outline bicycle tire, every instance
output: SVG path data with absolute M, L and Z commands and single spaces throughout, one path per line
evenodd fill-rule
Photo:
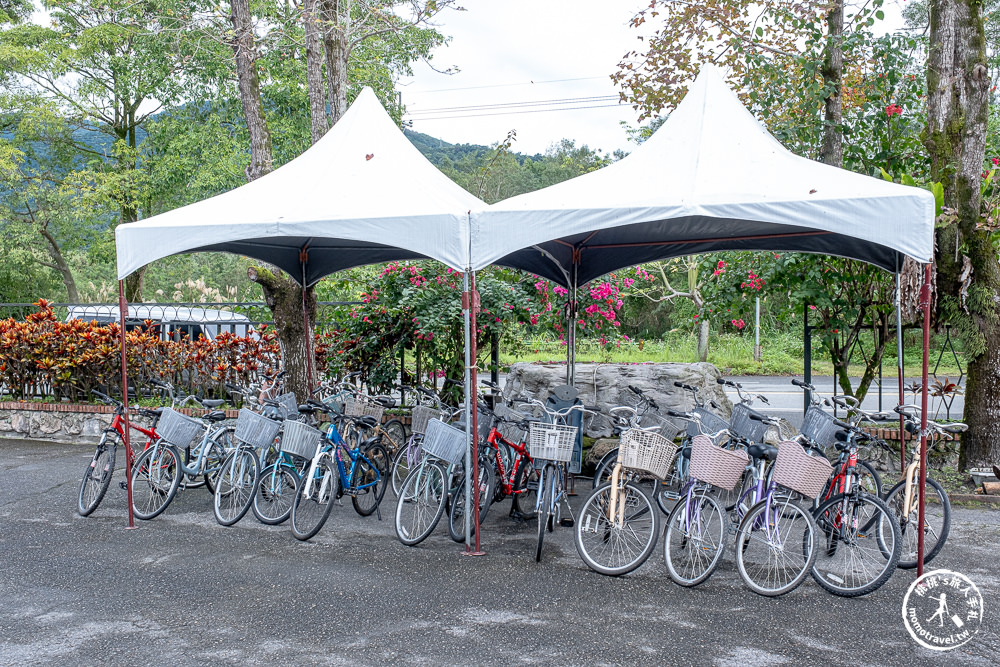
M 354 468 L 351 481 L 352 504 L 356 512 L 361 516 L 368 516 L 375 512 L 382 500 L 388 484 L 391 460 L 385 448 L 379 444 L 373 444 L 358 460 Z M 361 489 L 360 487 L 373 481 L 374 485 Z
M 262 523 L 266 525 L 279 525 L 290 518 L 293 504 L 298 491 L 299 477 L 293 468 L 280 462 L 276 462 L 262 470 L 252 505 L 253 514 Z
M 901 531 L 895 516 L 881 498 L 865 493 L 836 495 L 825 502 L 813 513 L 818 529 L 818 549 L 811 571 L 813 579 L 828 592 L 843 597 L 856 597 L 866 595 L 876 590 L 889 580 L 896 569 L 902 546 Z M 845 500 L 848 519 L 846 526 L 848 533 L 846 542 L 842 536 Z
M 861 487 L 861 490 L 868 494 L 882 498 L 882 488 L 881 479 L 878 473 L 869 463 L 859 460 L 856 470 L 856 476 L 854 484 Z M 835 486 L 840 470 L 839 464 L 835 469 L 825 484 L 823 490 L 812 502 L 812 508 L 814 515 L 819 506 L 836 495 L 840 495 L 843 491 Z
M 746 514 L 737 530 L 735 551 L 738 571 L 745 584 L 754 592 L 767 597 L 775 597 L 789 593 L 799 586 L 809 574 L 816 557 L 818 530 L 811 514 L 787 497 L 770 501 L 772 516 L 763 516 L 768 509 L 767 499 L 757 503 Z M 773 526 L 773 535 L 781 539 L 780 543 L 774 545 L 774 538 L 768 536 L 767 526 Z
M 479 523 L 481 526 L 485 519 L 492 503 L 493 493 L 493 488 L 495 484 L 495 471 L 483 461 L 479 463 L 479 474 L 480 480 L 478 486 L 480 497 Z M 449 535 L 453 541 L 461 543 L 466 541 L 465 522 L 465 495 L 463 486 L 463 492 L 458 493 L 452 502 L 449 511 Z M 477 492 L 474 487 L 473 492 Z
M 236 448 L 238 443 L 235 439 L 235 428 L 230 426 L 221 429 L 215 433 L 206 445 L 209 449 L 206 453 L 202 468 L 206 488 L 210 494 L 214 496 L 218 476 L 225 458 Z
M 335 463 L 328 454 L 322 454 L 316 464 L 315 468 L 310 466 L 301 480 L 294 500 L 290 517 L 293 536 L 300 541 L 308 540 L 315 536 L 324 525 L 332 510 L 340 491 L 340 477 Z M 307 484 L 307 477 L 312 479 L 312 484 Z
M 660 528 L 660 513 L 646 492 L 636 485 L 625 482 L 619 484 L 620 503 L 626 505 L 622 523 L 608 517 L 613 484 L 609 482 L 594 489 L 585 500 L 578 516 L 574 533 L 577 551 L 586 564 L 594 571 L 607 576 L 620 576 L 633 571 L 642 565 L 654 551 Z M 595 539 L 587 539 L 591 533 Z
M 535 561 L 540 563 L 546 527 L 551 531 L 552 509 L 555 485 L 555 476 L 558 472 L 553 464 L 546 464 L 540 479 L 539 486 L 543 487 L 540 492 L 539 501 L 536 513 L 537 525 L 537 542 L 535 554 Z
M 419 445 L 415 446 L 408 445 L 400 448 L 396 453 L 393 459 L 390 477 L 391 485 L 394 494 L 398 499 L 403 484 L 410 473 L 419 463 L 421 459 Z
M 724 549 L 729 523 L 727 514 L 719 502 L 710 494 L 697 489 L 692 495 L 690 505 L 685 494 L 675 505 L 667 519 L 664 534 L 664 560 L 671 580 L 684 587 L 694 587 L 708 580 L 720 564 Z M 685 509 L 694 516 L 689 521 L 685 514 Z
M 78 514 L 84 517 L 88 516 L 96 510 L 107 493 L 114 472 L 117 446 L 117 440 L 109 446 L 109 438 L 106 432 L 100 439 L 90 463 L 87 468 L 82 479 L 78 495 Z
M 444 512 L 448 494 L 446 469 L 437 461 L 428 460 L 423 462 L 411 471 L 401 488 L 395 514 L 395 530 L 398 538 L 404 545 L 415 546 L 428 537 L 433 531 Z
M 134 462 L 132 471 L 133 515 L 140 520 L 149 520 L 156 517 L 164 511 L 176 495 L 182 474 L 180 468 L 180 455 L 172 445 L 160 443 L 144 450 Z
M 596 466 L 592 481 L 592 489 L 595 489 L 604 484 L 610 481 L 611 476 L 614 466 L 617 461 L 620 449 L 619 447 L 615 447 L 603 455 Z
M 512 511 L 519 513 L 522 518 L 527 519 L 534 517 L 537 507 L 539 474 L 529 458 L 524 458 L 518 468 L 512 487 L 514 498 L 512 502 Z
M 382 443 L 391 458 L 399 449 L 405 447 L 407 439 L 407 433 L 405 425 L 398 419 L 391 419 L 382 425 L 383 432 Z
M 925 501 L 924 552 L 923 565 L 930 563 L 940 552 L 947 540 L 950 530 L 951 509 L 949 498 L 938 482 L 929 477 L 926 479 L 929 490 Z M 899 481 L 886 495 L 884 499 L 889 508 L 894 512 L 899 522 L 902 535 L 902 551 L 898 564 L 900 569 L 912 569 L 917 567 L 918 555 L 918 533 L 917 528 L 919 508 L 918 499 L 912 502 L 913 508 L 909 516 L 904 517 L 902 513 L 905 490 L 905 481 Z M 919 486 L 915 480 L 914 489 Z
M 231 526 L 240 521 L 250 509 L 257 491 L 260 477 L 260 466 L 256 453 L 248 447 L 240 447 L 228 455 L 224 461 L 216 482 L 216 488 L 214 494 L 213 510 L 218 523 L 223 526 Z

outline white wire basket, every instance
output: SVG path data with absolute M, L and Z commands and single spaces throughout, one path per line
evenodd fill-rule
M 815 498 L 821 493 L 829 478 L 833 469 L 828 460 L 807 454 L 800 443 L 793 441 L 781 441 L 778 446 L 778 454 L 772 478 L 775 483 L 797 492 L 811 499 Z
M 747 453 L 742 450 L 728 450 L 713 444 L 709 437 L 702 435 L 698 435 L 692 438 L 692 443 L 689 472 L 690 477 L 709 484 L 729 491 L 733 490 L 740 480 L 749 460 Z
M 294 393 L 289 392 L 281 395 L 275 399 L 279 404 L 279 415 L 284 419 L 297 419 L 299 414 L 298 411 L 298 403 Z
M 161 439 L 182 449 L 190 446 L 201 433 L 205 425 L 200 421 L 182 414 L 171 408 L 164 408 L 156 425 L 156 431 Z
M 344 414 L 351 416 L 372 416 L 377 422 L 381 423 L 384 413 L 385 407 L 379 403 L 362 396 L 356 396 L 348 399 L 345 403 L 345 407 Z
M 294 420 L 284 420 L 280 443 L 281 451 L 301 458 L 310 459 L 315 455 L 317 447 L 321 443 L 322 435 L 320 431 L 302 422 Z
M 438 419 L 431 419 L 428 423 L 421 447 L 423 453 L 439 458 L 450 464 L 457 464 L 464 456 L 466 448 L 466 435 L 464 431 L 444 423 Z
M 620 442 L 620 454 L 622 465 L 626 468 L 645 471 L 660 479 L 665 479 L 668 474 L 678 447 L 669 439 L 655 432 L 638 429 L 632 429 L 622 434 Z
M 263 449 L 273 445 L 281 427 L 281 423 L 267 418 L 244 408 L 239 411 L 234 435 L 236 439 L 258 449 Z
M 441 419 L 444 415 L 443 411 L 426 406 L 418 405 L 413 408 L 411 418 L 411 433 L 421 435 L 425 433 L 427 428 L 428 422 L 432 419 Z
M 531 458 L 536 459 L 569 462 L 572 458 L 573 450 L 578 430 L 578 427 L 559 424 L 552 424 L 533 422 L 529 426 L 529 436 L 528 447 Z

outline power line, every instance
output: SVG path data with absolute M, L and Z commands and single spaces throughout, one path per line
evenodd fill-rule
M 519 83 L 497 84 L 473 86 L 416 91 L 406 91 L 410 94 L 421 94 L 482 89 L 524 86 L 579 81 L 605 79 L 610 77 L 599 76 L 597 77 L 589 77 L 571 78 L 555 80 L 537 81 L 530 80 L 527 82 Z
M 597 96 L 521 102 L 497 103 L 478 105 L 433 108 L 421 110 L 407 111 L 408 115 L 428 114 L 457 111 L 474 111 L 524 107 L 576 104 L 587 102 L 607 102 L 620 99 L 618 95 L 608 95 L 604 96 Z

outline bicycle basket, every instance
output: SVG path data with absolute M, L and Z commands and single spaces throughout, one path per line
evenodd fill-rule
M 262 449 L 273 444 L 281 427 L 280 423 L 262 416 L 243 408 L 238 415 L 234 437 L 240 441 L 258 449 Z
M 316 452 L 317 446 L 320 442 L 322 437 L 320 431 L 302 422 L 294 420 L 284 420 L 283 425 L 283 430 L 280 441 L 280 447 L 282 452 L 307 459 L 312 459 Z
M 706 436 L 693 436 L 689 471 L 690 477 L 723 489 L 732 491 L 739 482 L 750 458 L 745 451 L 724 449 L 712 443 L 711 439 Z
M 778 446 L 778 455 L 772 479 L 776 483 L 799 493 L 811 499 L 815 498 L 821 493 L 833 470 L 832 465 L 824 458 L 814 457 L 806 453 L 801 444 L 794 441 L 781 441 Z
M 281 395 L 275 399 L 279 404 L 279 415 L 284 419 L 297 419 L 298 415 L 298 403 L 294 393 L 289 392 Z
M 362 416 L 367 415 L 373 417 L 378 422 L 382 421 L 385 408 L 381 404 L 362 396 L 349 398 L 345 403 L 345 409 L 344 414 L 352 416 Z
M 711 434 L 720 433 L 718 435 L 709 439 L 716 444 L 726 435 L 718 432 L 728 430 L 729 424 L 725 420 L 703 408 L 698 407 L 691 411 L 700 417 L 700 429 L 698 423 L 692 422 L 688 422 L 687 427 L 687 435 L 693 437 L 702 434 L 702 430 L 707 434 Z
M 760 415 L 744 404 L 736 404 L 733 408 L 730 420 L 729 430 L 735 435 L 752 443 L 762 443 L 766 434 L 768 429 L 768 425 L 760 421 L 750 419 L 751 414 Z
M 646 431 L 639 429 L 632 429 L 622 434 L 620 442 L 620 450 L 621 462 L 624 467 L 648 472 L 660 479 L 665 479 L 678 448 L 673 442 L 662 435 L 651 431 Z
M 333 414 L 338 415 L 345 414 L 345 408 L 346 402 L 349 398 L 349 394 L 345 392 L 341 391 L 326 397 L 322 399 L 323 404 L 329 408 Z
M 182 449 L 191 445 L 200 434 L 204 427 L 201 421 L 182 414 L 170 408 L 164 408 L 156 427 L 156 431 L 161 439 Z
M 529 451 L 531 458 L 564 462 L 569 462 L 572 458 L 578 427 L 559 424 L 549 424 L 537 422 L 531 422 L 529 430 Z
M 513 420 L 511 421 L 500 421 L 497 428 L 503 438 L 511 443 L 518 444 L 524 441 L 527 435 L 527 431 L 518 426 L 516 422 L 524 420 L 527 417 L 522 413 L 517 412 L 507 406 L 499 403 L 494 409 L 495 414 L 503 420 Z
M 812 406 L 806 411 L 801 428 L 801 433 L 817 447 L 830 447 L 836 443 L 835 435 L 839 429 L 834 422 L 834 417 L 817 406 Z
M 422 406 L 418 405 L 413 408 L 411 418 L 411 433 L 419 435 L 425 434 L 429 420 L 434 419 L 442 419 L 444 412 L 426 406 Z
M 640 417 L 639 425 L 643 429 L 649 429 L 656 426 L 656 432 L 669 441 L 673 441 L 682 430 L 676 423 L 657 414 L 652 412 L 648 412 Z
M 464 456 L 466 449 L 466 435 L 464 431 L 447 424 L 438 419 L 432 419 L 428 422 L 422 445 L 422 451 L 437 458 L 441 459 L 450 464 L 457 464 Z

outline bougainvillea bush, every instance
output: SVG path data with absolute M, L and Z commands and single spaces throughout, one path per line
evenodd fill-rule
M 59 321 L 48 303 L 43 300 L 36 303 L 38 309 L 23 320 L 0 320 L 0 381 L 2 393 L 18 398 L 38 397 L 87 401 L 90 390 L 116 388 L 120 382 L 120 331 L 117 323 L 104 325 L 79 320 Z M 225 395 L 225 383 L 248 384 L 280 366 L 280 354 L 275 334 L 266 327 L 242 337 L 223 332 L 211 340 L 161 340 L 152 321 L 125 332 L 130 382 L 141 390 L 151 390 L 150 380 L 167 380 L 185 391 L 208 397 Z M 328 344 L 324 338 L 317 338 L 318 370 L 324 371 Z

